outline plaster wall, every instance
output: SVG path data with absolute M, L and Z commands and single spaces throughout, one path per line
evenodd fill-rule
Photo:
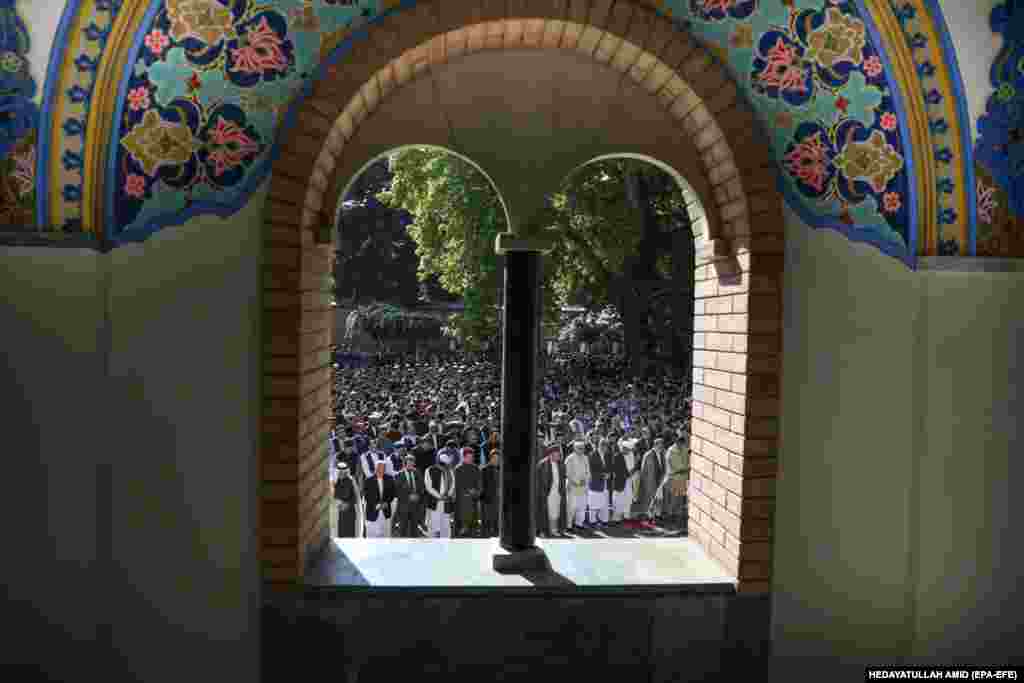
M 96 599 L 97 517 L 96 474 L 99 454 L 91 437 L 97 425 L 109 417 L 102 409 L 102 372 L 97 346 L 102 317 L 100 257 L 93 251 L 3 248 L 0 255 L 0 451 L 4 465 L 5 492 L 0 497 L 0 532 L 5 540 L 0 576 L 3 593 L 0 626 L 7 635 L 0 657 L 0 671 L 35 672 L 42 666 L 57 680 L 75 680 L 88 653 L 85 648 L 96 636 L 95 615 L 102 606 Z
M 1021 479 L 1019 458 L 1024 374 L 1017 356 L 1024 340 L 1024 327 L 1019 312 L 1024 273 L 910 272 L 865 247 L 851 244 L 831 231 L 812 231 L 788 215 L 784 324 L 783 391 L 774 565 L 773 652 L 784 660 L 792 656 L 842 658 L 859 681 L 866 662 L 904 658 L 935 662 L 1013 661 L 1020 651 L 1021 577 L 1024 561 L 1008 521 L 1021 518 L 1021 503 L 1011 495 L 1012 483 Z
M 914 394 L 915 317 L 919 299 L 911 272 L 894 260 L 829 230 L 812 230 L 787 210 L 786 255 L 783 306 L 782 408 L 773 577 L 773 649 L 778 655 L 825 656 L 858 655 L 871 659 L 897 655 L 907 647 L 907 515 L 910 456 L 914 448 L 910 419 Z
M 37 85 L 37 101 L 41 98 L 51 50 L 64 7 L 67 3 L 63 0 L 20 0 L 17 4 L 17 11 L 29 29 L 30 49 L 28 55 L 31 73 Z
M 992 662 L 1022 661 L 1024 594 L 1020 586 L 1024 565 L 1019 529 L 1010 526 L 1024 518 L 1024 503 L 1015 490 L 1024 479 L 1022 423 L 1024 419 L 1024 367 L 1019 356 L 1024 345 L 1024 320 L 1020 313 L 1024 290 L 1024 270 L 1013 273 L 975 273 L 933 272 L 924 274 L 923 316 L 928 334 L 925 363 L 928 369 L 927 385 L 923 393 L 927 419 L 920 458 L 918 490 L 920 533 L 917 545 L 919 556 L 913 568 L 916 578 L 916 654 L 947 662 L 969 655 Z
M 976 0 L 972 3 L 961 0 L 937 0 L 950 34 L 964 86 L 970 125 L 972 143 L 977 137 L 977 119 L 984 113 L 987 100 L 993 91 L 989 76 L 990 66 L 1003 45 L 1002 37 L 992 32 L 989 23 L 990 12 L 1001 0 Z
M 240 212 L 228 220 L 205 216 L 160 233 L 142 245 L 119 248 L 112 253 L 110 414 L 119 427 L 108 435 L 107 448 L 114 459 L 111 540 L 115 559 L 112 578 L 120 598 L 112 635 L 114 646 L 125 655 L 120 664 L 138 681 L 180 681 L 194 676 L 197 662 L 202 662 L 203 680 L 259 680 L 252 652 L 258 644 L 257 602 L 260 582 L 256 538 L 256 506 L 261 378 L 262 212 L 265 188 Z M 188 657 L 168 656 L 168 652 L 188 653 Z

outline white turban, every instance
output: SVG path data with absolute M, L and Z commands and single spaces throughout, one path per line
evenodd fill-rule
M 442 453 L 439 457 L 439 461 L 443 464 L 446 465 L 450 464 L 451 460 L 450 456 L 446 453 Z

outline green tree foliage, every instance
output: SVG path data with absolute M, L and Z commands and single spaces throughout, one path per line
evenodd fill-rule
M 504 210 L 496 193 L 486 178 L 470 164 L 455 156 L 433 148 L 406 148 L 392 157 L 390 167 L 393 179 L 390 189 L 379 193 L 378 197 L 388 206 L 408 211 L 414 218 L 407 231 L 416 245 L 416 254 L 419 258 L 419 278 L 424 281 L 434 276 L 445 290 L 464 299 L 464 311 L 452 321 L 459 335 L 469 347 L 478 347 L 497 334 L 498 312 L 499 261 L 494 252 L 495 236 L 507 229 Z
M 382 204 L 376 195 L 390 186 L 391 177 L 386 158 L 372 165 L 359 176 L 343 202 L 339 220 L 339 236 L 334 278 L 335 298 L 355 304 L 370 301 L 388 301 L 411 307 L 421 300 L 444 298 L 444 289 L 432 277 L 422 282 L 418 279 L 416 245 L 405 230 L 412 219 L 407 212 Z
M 653 166 L 632 160 L 614 159 L 586 165 L 549 197 L 546 213 L 533 223 L 539 228 L 553 228 L 562 237 L 545 261 L 544 283 L 545 323 L 557 325 L 563 305 L 582 305 L 590 314 L 611 306 L 622 316 L 627 347 L 633 356 L 647 354 L 658 338 L 675 338 L 674 349 L 690 336 L 688 313 L 676 310 L 682 302 L 692 299 L 692 243 L 684 198 L 673 178 Z M 500 259 L 494 255 L 494 236 L 507 229 L 503 208 L 495 191 L 486 178 L 470 164 L 440 149 L 408 147 L 391 157 L 392 186 L 376 195 L 389 207 L 405 210 L 415 218 L 407 229 L 416 246 L 420 279 L 436 277 L 443 288 L 464 298 L 466 312 L 455 321 L 459 334 L 471 347 L 497 335 Z M 678 322 L 672 331 L 663 329 L 670 319 Z M 666 300 L 675 315 L 664 313 Z M 685 231 L 685 239 L 678 239 L 678 231 Z M 681 286 L 687 296 L 678 296 Z

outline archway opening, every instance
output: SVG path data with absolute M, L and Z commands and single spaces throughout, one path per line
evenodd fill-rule
M 583 161 L 621 149 L 658 156 L 685 173 L 707 211 L 705 241 L 697 245 L 694 330 L 694 383 L 690 534 L 747 590 L 765 592 L 768 586 L 777 425 L 782 215 L 770 150 L 756 138 L 757 124 L 724 69 L 695 40 L 644 8 L 619 2 L 613 15 L 526 20 L 442 10 L 440 16 L 417 11 L 397 15 L 369 31 L 370 45 L 349 68 L 329 70 L 298 113 L 302 128 L 284 140 L 280 177 L 275 166 L 269 205 L 289 204 L 300 209 L 301 258 L 318 261 L 327 249 L 305 241 L 323 225 L 353 170 L 383 151 L 417 139 L 452 147 L 482 161 L 510 204 L 512 237 L 530 239 L 524 230 L 542 210 L 541 194 Z M 299 495 L 298 525 L 308 527 L 298 538 L 299 559 L 326 539 L 312 489 Z M 319 463 L 315 434 L 299 440 L 299 460 Z M 503 131 L 499 153 L 494 151 L 497 131 Z M 308 400 L 310 410 L 321 404 L 318 396 Z M 505 76 L 499 83 L 492 77 L 497 69 Z M 298 343 L 308 334 L 299 324 Z M 595 96 L 608 106 L 594 108 Z

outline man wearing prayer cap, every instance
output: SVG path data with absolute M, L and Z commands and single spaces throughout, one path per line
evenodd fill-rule
M 575 530 L 581 530 L 586 522 L 587 496 L 587 487 L 589 476 L 589 463 L 585 453 L 585 443 L 581 440 L 576 440 L 573 444 L 573 451 L 567 458 L 565 464 L 568 482 L 567 499 L 567 524 Z
M 338 478 L 334 485 L 334 497 L 338 504 L 337 523 L 337 536 L 346 538 L 362 537 L 361 518 L 361 498 L 358 486 L 353 478 L 348 464 L 341 462 L 338 466 Z
M 669 473 L 669 481 L 666 485 L 666 502 L 667 516 L 674 527 L 682 529 L 686 519 L 686 507 L 690 465 L 690 453 L 689 446 L 690 436 L 686 427 L 681 425 L 676 429 L 676 441 L 668 450 L 666 455 Z
M 438 457 L 438 464 L 428 467 L 424 483 L 428 495 L 427 504 L 430 511 L 429 518 L 429 530 L 432 538 L 451 538 L 451 516 L 454 510 L 455 481 L 450 467 L 452 460 L 450 454 L 442 450 Z

